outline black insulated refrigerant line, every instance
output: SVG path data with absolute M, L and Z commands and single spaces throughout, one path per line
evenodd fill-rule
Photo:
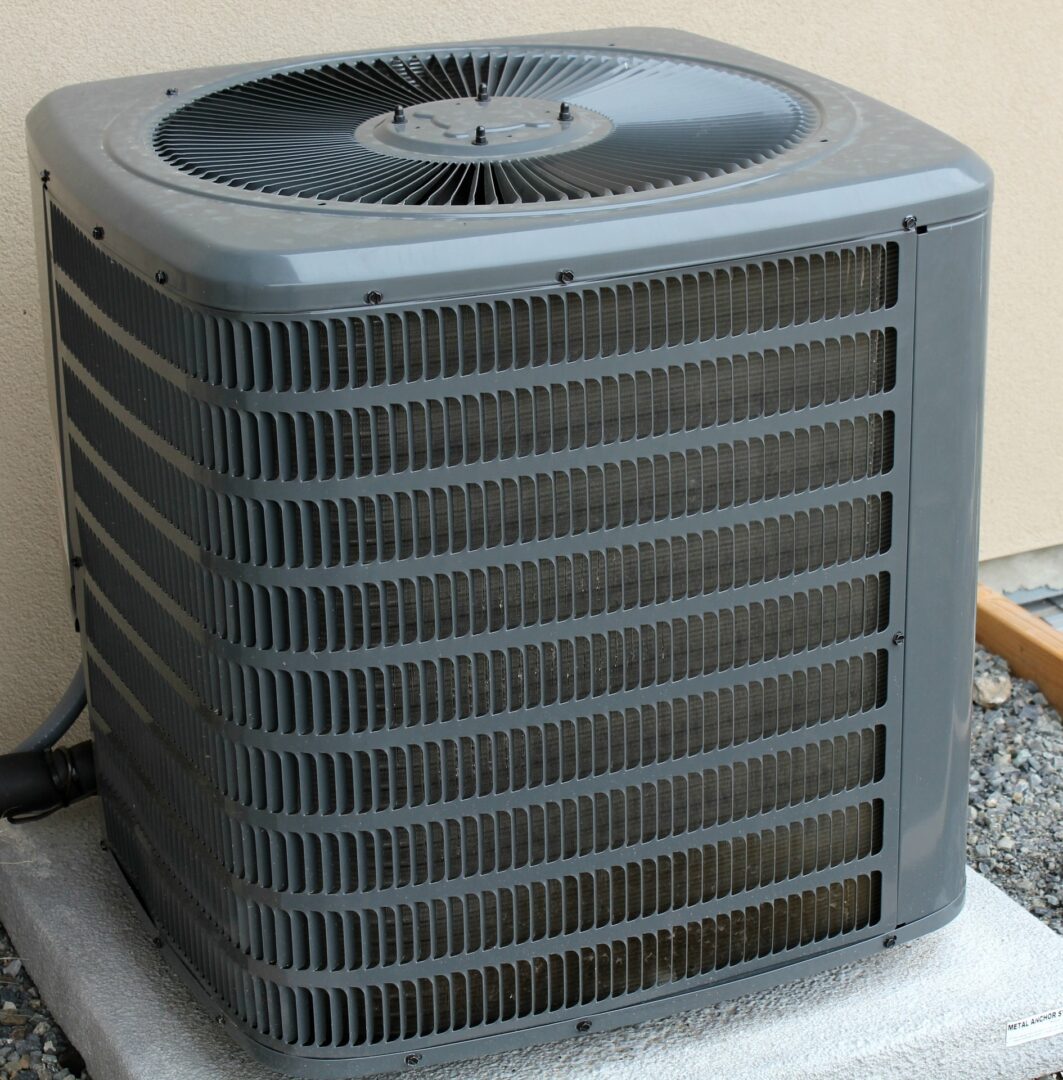
M 86 705 L 86 694 L 83 674 L 80 667 L 63 695 L 42 725 L 18 746 L 15 752 L 0 756 L 0 816 L 15 823 L 36 820 L 72 803 L 96 793 L 96 778 L 91 740 L 68 747 L 54 748 L 54 744 L 69 730 Z

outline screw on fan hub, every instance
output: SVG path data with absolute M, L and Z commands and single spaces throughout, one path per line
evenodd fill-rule
M 477 126 L 475 132 L 474 145 L 481 146 L 487 145 L 488 142 L 486 128 L 483 126 Z
M 573 116 L 570 104 L 567 102 L 562 102 L 558 114 L 558 120 L 562 122 L 568 122 L 572 120 Z
M 490 101 L 490 97 L 487 85 L 486 83 L 480 83 L 477 95 L 477 102 L 482 103 L 486 103 Z
M 395 124 L 406 124 L 406 118 L 405 109 L 400 105 L 396 105 L 394 111 L 392 121 Z

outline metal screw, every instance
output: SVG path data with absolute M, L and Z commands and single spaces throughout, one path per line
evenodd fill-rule
M 483 145 L 487 145 L 488 141 L 486 133 L 486 128 L 483 126 L 477 126 L 475 132 L 474 145 L 482 146 Z
M 161 285 L 165 285 L 168 280 L 168 275 L 164 270 L 160 270 L 155 273 L 154 277 L 156 282 Z
M 915 215 L 908 214 L 902 219 L 902 226 L 905 231 L 911 231 L 915 229 L 917 225 L 917 219 Z
M 42 182 L 46 183 L 50 180 L 51 176 L 50 171 L 46 169 L 39 172 L 39 177 Z
M 405 1064 L 409 1066 L 417 1066 L 421 1061 L 421 1055 L 417 1053 L 411 1053 L 406 1055 L 405 1060 Z
M 157 948 L 163 948 L 163 943 L 162 938 L 157 936 L 152 939 L 152 945 Z
M 394 109 L 393 118 L 392 120 L 393 124 L 402 124 L 406 123 L 406 116 L 404 107 L 400 105 L 396 105 Z
M 82 557 L 78 556 L 74 556 L 71 560 L 71 566 L 75 569 L 81 569 L 84 564 Z
M 592 1024 L 590 1020 L 581 1020 L 577 1022 L 576 1027 L 577 1032 L 582 1033 L 586 1033 L 591 1030 Z
M 904 642 L 905 636 L 903 632 L 899 631 L 893 635 L 892 640 L 893 645 L 899 645 Z
M 890 949 L 897 945 L 897 934 L 890 934 L 885 937 L 883 941 L 883 948 Z
M 166 96 L 171 97 L 176 96 L 179 92 L 178 88 L 167 88 L 165 92 Z
M 481 103 L 486 103 L 490 101 L 490 96 L 487 85 L 486 83 L 480 83 L 479 86 L 476 100 Z
M 564 122 L 571 121 L 573 116 L 569 102 L 562 102 L 559 109 L 558 120 Z
M 371 290 L 365 294 L 365 301 L 367 304 L 374 305 L 380 304 L 383 300 L 383 294 L 376 290 Z
M 92 230 L 92 237 L 96 240 L 102 240 L 105 235 L 105 229 L 101 226 L 97 225 Z
M 226 1022 L 226 1017 L 220 1014 L 215 1016 L 214 1022 L 219 1025 L 224 1025 Z
M 102 851 L 106 852 L 109 850 L 107 841 L 104 839 L 99 840 L 99 846 Z
M 571 269 L 561 269 L 557 275 L 557 281 L 562 284 L 569 284 L 574 281 L 575 275 Z

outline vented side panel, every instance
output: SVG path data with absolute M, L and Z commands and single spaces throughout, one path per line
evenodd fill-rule
M 891 639 L 904 618 L 914 238 L 905 237 L 547 291 L 393 310 L 247 319 L 183 307 L 114 261 L 53 206 L 51 252 L 84 641 L 108 839 L 163 935 L 204 989 L 258 1044 L 296 1057 L 303 1072 L 346 1059 L 350 1072 L 387 1068 L 440 1045 L 534 1037 L 533 1028 L 712 988 L 883 932 L 895 911 L 902 654 Z

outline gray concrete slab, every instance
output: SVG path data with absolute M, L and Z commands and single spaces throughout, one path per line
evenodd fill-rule
M 946 929 L 890 952 L 786 986 L 664 1020 L 461 1065 L 418 1070 L 423 1080 L 747 1080 L 841 1077 L 970 1080 L 1029 1080 L 1063 1066 L 1063 1033 L 1008 1046 L 1006 1024 L 1063 1006 L 1063 940 L 972 871 L 965 910 Z M 0 916 L 54 1014 L 84 1056 L 95 1080 L 276 1080 L 276 1074 L 252 1064 L 202 1012 L 166 966 L 99 844 L 95 805 L 90 802 L 29 826 L 0 828 Z M 1048 1023 L 1026 1034 L 1050 1030 Z

